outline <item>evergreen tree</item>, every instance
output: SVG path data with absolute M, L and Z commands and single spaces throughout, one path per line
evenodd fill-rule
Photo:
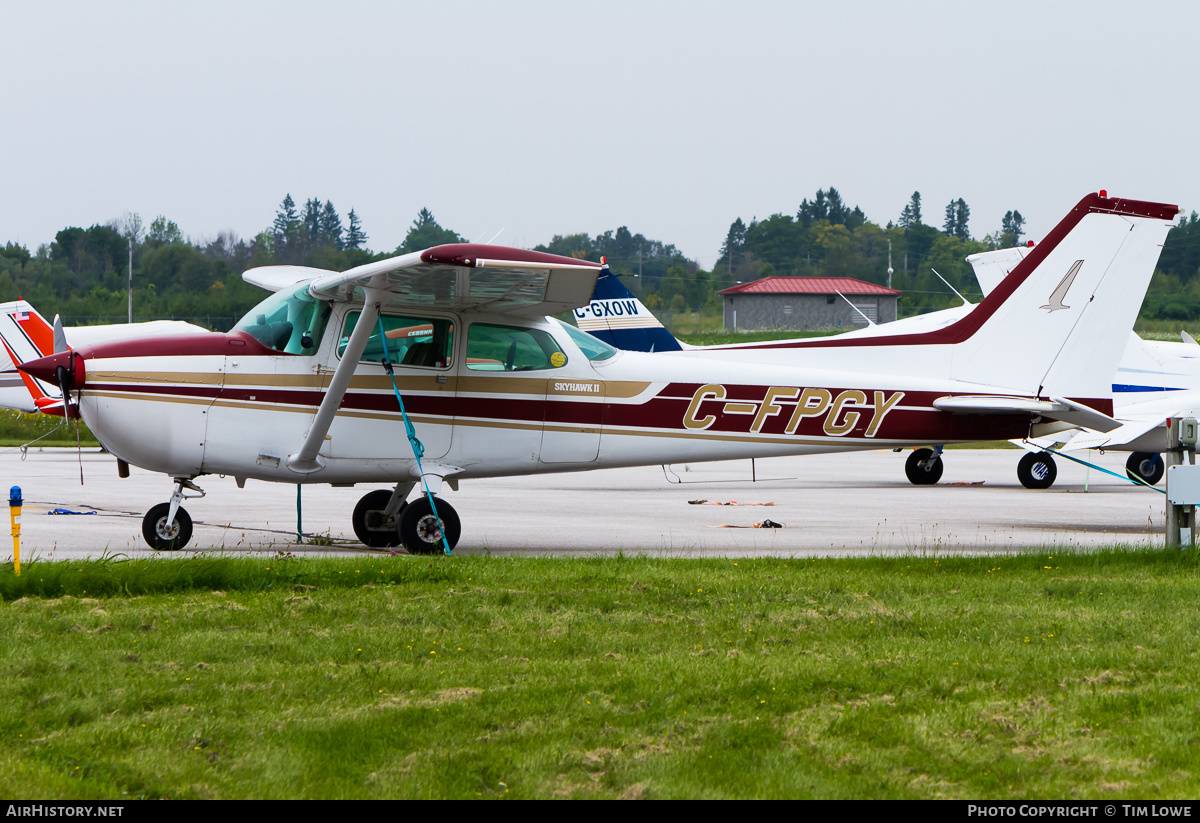
M 969 216 L 969 209 L 963 198 L 950 201 L 946 208 L 943 233 L 965 241 L 969 238 L 968 228 Z
M 953 233 L 956 238 L 965 241 L 970 239 L 968 227 L 970 212 L 969 208 L 963 199 L 959 198 L 956 202 L 956 213 Z
M 1001 241 L 1001 247 L 1009 247 L 1019 245 L 1021 237 L 1024 233 L 1023 229 L 1024 219 L 1018 211 L 1013 210 L 1006 213 L 1003 219 L 1000 233 Z
M 344 244 L 345 250 L 363 250 L 367 235 L 363 232 L 361 222 L 353 208 L 352 207 L 348 215 L 349 226 L 348 227 Z
M 272 231 L 275 258 L 278 263 L 293 262 L 298 262 L 299 252 L 297 248 L 300 223 L 294 202 L 289 193 L 284 198 L 273 222 Z
M 319 236 L 321 245 L 328 246 L 339 251 L 343 249 L 343 228 L 341 220 L 332 203 L 327 200 L 321 212 Z
M 809 228 L 814 221 L 827 220 L 833 225 L 844 225 L 851 229 L 863 225 L 866 221 L 865 215 L 859 207 L 849 208 L 836 188 L 831 187 L 828 191 L 818 190 L 813 201 L 803 200 L 797 212 L 796 218 L 803 228 Z
M 956 205 L 956 201 L 952 200 L 947 206 L 945 212 L 945 217 L 943 225 L 943 233 L 953 237 L 956 221 L 956 216 L 957 212 Z
M 746 237 L 746 227 L 740 216 L 731 224 L 725 240 L 719 252 L 719 262 L 724 261 L 731 272 L 741 261 L 741 259 Z
M 318 199 L 312 197 L 306 201 L 302 220 L 303 230 L 302 234 L 303 238 L 302 243 L 306 252 L 316 248 L 321 244 L 321 224 L 322 208 Z
M 396 250 L 397 254 L 421 250 L 444 244 L 466 242 L 463 238 L 455 232 L 441 227 L 437 222 L 433 215 L 427 208 L 423 208 L 413 222 L 403 243 Z
M 839 194 L 836 189 L 831 187 L 828 191 L 827 196 L 828 207 L 827 208 L 827 215 L 831 224 L 836 225 L 845 225 L 848 215 L 848 211 Z
M 899 226 L 904 230 L 906 234 L 913 228 L 921 224 L 921 213 L 920 196 L 919 192 L 914 192 L 910 201 L 904 208 L 899 220 Z

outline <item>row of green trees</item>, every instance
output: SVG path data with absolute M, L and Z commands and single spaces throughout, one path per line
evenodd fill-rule
M 281 202 L 271 226 L 248 241 L 227 232 L 210 239 L 188 241 L 175 223 L 160 215 L 146 228 L 136 214 L 89 228 L 67 227 L 34 252 L 9 242 L 0 252 L 0 299 L 23 296 L 47 314 L 60 313 L 70 322 L 118 322 L 125 317 L 128 269 L 133 262 L 135 319 L 177 317 L 224 330 L 263 297 L 260 289 L 244 284 L 240 272 L 255 266 L 287 263 L 339 271 L 384 257 L 465 240 L 455 231 L 442 227 L 428 209 L 420 210 L 399 247 L 387 252 L 371 252 L 361 220 L 352 208 L 344 221 L 331 201 L 310 197 L 300 209 L 289 193 Z M 909 314 L 958 304 L 951 287 L 974 300 L 981 296 L 965 256 L 1020 243 L 1025 223 L 1018 210 L 1006 212 L 999 228 L 977 240 L 970 236 L 971 209 L 961 197 L 946 204 L 941 230 L 924 222 L 920 192 L 914 192 L 895 219 L 879 225 L 832 187 L 802 200 L 794 214 L 777 214 L 745 223 L 739 216 L 730 226 L 713 269 L 706 271 L 671 244 L 645 237 L 623 226 L 594 236 L 584 233 L 555 236 L 537 250 L 596 261 L 603 258 L 652 309 L 692 310 L 720 305 L 719 290 L 770 275 L 852 277 L 902 290 L 901 313 Z M 1200 314 L 1200 220 L 1194 212 L 1171 231 L 1142 314 L 1147 319 L 1194 320 Z

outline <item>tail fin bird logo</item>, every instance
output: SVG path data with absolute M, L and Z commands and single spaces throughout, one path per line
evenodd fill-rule
M 1083 260 L 1077 260 L 1071 267 L 1050 296 L 1048 304 L 1040 306 L 1041 309 L 1045 309 L 1051 312 L 1070 308 L 1070 306 L 1064 305 L 1063 301 L 1082 265 Z

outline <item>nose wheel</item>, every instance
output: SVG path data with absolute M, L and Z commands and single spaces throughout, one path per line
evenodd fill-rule
M 177 508 L 174 519 L 169 519 L 171 503 L 160 503 L 151 508 L 143 518 L 142 529 L 144 538 L 150 547 L 158 551 L 174 551 L 182 548 L 190 541 L 193 529 L 192 521 L 185 508 Z
M 185 498 L 202 498 L 205 493 L 188 478 L 177 477 L 174 491 L 169 502 L 159 504 L 151 508 L 143 518 L 142 528 L 143 536 L 149 546 L 156 551 L 175 551 L 185 547 L 192 537 L 193 527 L 191 517 L 180 505 Z M 185 490 L 192 491 L 188 495 Z

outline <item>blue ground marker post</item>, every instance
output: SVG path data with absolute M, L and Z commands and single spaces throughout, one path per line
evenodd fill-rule
M 19 543 L 21 510 L 23 501 L 20 486 L 13 486 L 10 490 L 10 517 L 12 525 L 12 533 L 14 549 L 14 568 L 15 576 L 20 576 L 20 566 Z

